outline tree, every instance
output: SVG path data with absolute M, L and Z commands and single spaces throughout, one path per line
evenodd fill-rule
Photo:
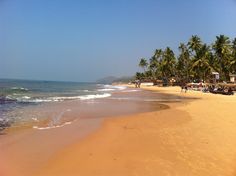
M 146 69 L 148 65 L 147 60 L 145 58 L 141 58 L 139 64 L 140 67 L 143 68 L 144 72 L 146 72 Z
M 145 79 L 144 78 L 144 73 L 136 72 L 135 78 L 139 80 Z
M 173 76 L 175 75 L 175 69 L 176 59 L 173 51 L 168 47 L 167 47 L 163 53 L 162 59 L 160 61 L 160 68 L 162 75 L 163 79 L 164 79 L 169 82 L 169 79 Z
M 236 38 L 234 38 L 234 40 L 232 42 L 232 55 L 230 63 L 230 72 L 232 73 L 236 73 Z
M 201 48 L 202 44 L 200 37 L 196 36 L 198 35 L 193 35 L 190 39 L 188 43 L 189 49 L 191 49 L 192 52 L 195 52 L 195 55 L 197 51 Z
M 221 80 L 229 80 L 229 73 L 233 73 L 236 74 L 236 38 L 231 42 L 228 37 L 223 35 L 217 36 L 213 44 L 211 45 L 204 44 L 201 40 L 197 35 L 192 35 L 187 44 L 180 43 L 179 48 L 179 54 L 177 62 L 175 56 L 174 52 L 168 47 L 164 50 L 156 49 L 153 56 L 149 60 L 149 62 L 143 58 L 140 61 L 139 66 L 144 69 L 143 77 L 154 80 L 158 79 L 162 79 L 168 82 L 172 76 L 179 82 L 188 82 L 195 79 L 206 81 L 212 76 L 212 72 L 215 71 L 219 72 Z
M 196 53 L 195 57 L 193 59 L 192 70 L 194 70 L 196 74 L 197 77 L 204 82 L 205 82 L 206 78 L 210 75 L 212 74 L 210 73 L 214 70 L 213 68 L 210 64 L 210 59 L 212 55 L 210 52 L 210 47 L 205 44 L 201 46 Z
M 152 78 L 154 79 L 158 79 L 160 76 L 160 72 L 159 68 L 160 60 L 162 56 L 162 50 L 160 49 L 156 49 L 154 55 L 150 58 L 149 63 L 149 69 L 151 72 Z
M 224 81 L 225 80 L 229 80 L 230 64 L 230 52 L 231 54 L 230 42 L 229 37 L 222 35 L 218 36 L 216 36 L 216 40 L 213 45 L 212 47 L 215 52 L 215 56 L 217 59 L 219 66 L 219 71 Z
M 176 67 L 177 71 L 178 81 L 183 82 L 189 82 L 190 73 L 191 69 L 191 64 L 190 53 L 187 46 L 183 43 L 180 43 L 179 48 L 180 54 L 178 58 L 178 61 Z

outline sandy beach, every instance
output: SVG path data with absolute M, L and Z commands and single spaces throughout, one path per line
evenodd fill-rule
M 170 104 L 171 108 L 163 111 L 139 114 L 113 120 L 106 120 L 102 127 L 95 133 L 82 142 L 71 146 L 58 155 L 51 159 L 42 171 L 40 175 L 92 175 L 118 175 L 183 175 L 200 175 L 198 176 L 223 175 L 228 176 L 236 174 L 236 131 L 235 127 L 236 123 L 235 115 L 236 111 L 234 107 L 236 102 L 236 96 L 223 96 L 219 95 L 205 94 L 198 92 L 189 92 L 181 95 L 194 97 L 199 99 L 191 102 L 179 104 Z M 152 88 L 145 88 L 151 90 L 156 90 L 172 94 L 180 94 L 179 88 Z
M 80 139 L 75 137 L 66 145 L 57 147 L 57 151 L 48 156 L 41 165 L 33 169 L 24 168 L 24 176 L 30 175 L 45 176 L 120 176 L 124 175 L 133 176 L 154 175 L 167 176 L 172 175 L 181 176 L 185 175 L 200 176 L 232 176 L 236 175 L 236 120 L 235 116 L 236 112 L 235 106 L 236 102 L 236 96 L 229 96 L 209 94 L 193 91 L 185 93 L 181 93 L 179 87 L 170 87 L 166 88 L 158 87 L 142 87 L 143 89 L 160 92 L 166 94 L 179 96 L 192 99 L 179 102 L 164 103 L 171 108 L 161 110 L 121 116 L 118 118 L 107 118 L 100 123 L 102 123 L 99 128 L 87 134 L 85 138 Z M 1 157 L 0 164 L 2 173 L 0 172 L 2 176 L 22 176 L 14 169 L 18 167 L 14 165 L 8 166 Z M 16 152 L 16 156 L 22 157 L 23 162 L 27 159 Z M 74 127 L 67 126 L 64 130 L 65 131 L 70 129 Z M 52 135 L 52 132 L 46 135 Z M 18 151 L 22 149 L 14 149 Z M 10 157 L 14 158 L 14 154 Z M 65 135 L 64 138 L 69 137 Z

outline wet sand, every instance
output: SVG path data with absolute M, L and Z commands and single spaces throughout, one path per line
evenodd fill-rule
M 31 131 L 34 135 L 26 135 L 21 133 L 23 137 L 12 141 L 12 143 L 7 143 L 4 150 L 8 152 L 4 152 L 6 160 L 2 160 L 2 155 L 1 153 L 0 164 L 5 163 L 9 163 L 3 170 L 3 164 L 1 170 L 6 172 L 4 176 L 38 175 L 43 176 L 97 176 L 150 175 L 158 175 L 163 176 L 174 175 L 181 176 L 185 175 L 200 176 L 213 176 L 217 175 L 232 176 L 236 175 L 236 120 L 235 116 L 236 112 L 235 106 L 236 102 L 236 96 L 227 96 L 201 93 L 192 91 L 187 93 L 180 93 L 180 88 L 176 87 L 163 88 L 153 87 L 142 87 L 153 92 L 152 96 L 146 96 L 146 101 L 136 100 L 134 104 L 142 106 L 136 106 L 136 110 L 142 107 L 147 102 L 152 104 L 159 99 L 152 99 L 154 93 L 160 92 L 166 94 L 161 96 L 167 97 L 174 96 L 176 101 L 165 100 L 163 104 L 169 107 L 156 111 L 151 108 L 146 111 L 119 115 L 119 118 L 88 118 L 87 124 L 79 128 L 86 131 L 93 125 L 95 129 L 80 137 L 81 131 L 72 135 L 78 128 L 79 123 L 75 123 L 59 129 L 50 130 L 50 132 L 42 131 L 35 132 Z M 19 151 L 32 149 L 32 145 L 37 148 L 38 156 L 36 151 L 24 158 Z M 91 124 L 95 119 L 99 120 L 99 123 Z M 41 156 L 43 153 L 47 153 L 49 150 L 53 153 Z M 20 159 L 26 165 L 22 169 L 23 164 L 19 164 Z M 9 152 L 15 151 L 9 158 Z M 39 160 L 42 156 L 41 163 L 34 162 Z M 9 164 L 15 158 L 14 164 L 10 165 Z M 71 134 L 70 138 L 64 134 Z M 57 141 L 53 138 L 58 135 Z M 14 143 L 16 148 L 11 148 Z M 0 146 L 2 151 L 5 146 Z M 191 101 L 184 99 L 191 98 Z M 27 141 L 25 136 L 29 136 Z M 66 140 L 71 140 L 68 144 Z M 29 165 L 31 159 L 33 162 Z

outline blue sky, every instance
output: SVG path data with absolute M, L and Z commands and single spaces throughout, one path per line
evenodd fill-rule
M 169 45 L 176 53 L 180 42 L 186 42 L 191 36 L 196 34 L 200 36 L 204 42 L 210 43 L 214 40 L 216 35 L 224 34 L 228 36 L 232 39 L 236 37 L 236 0 L 73 0 L 0 0 L 0 78 L 10 78 L 75 81 L 93 81 L 99 78 L 110 75 L 119 76 L 132 75 L 139 70 L 138 65 L 139 59 L 143 57 L 149 58 L 156 48 L 164 48 Z

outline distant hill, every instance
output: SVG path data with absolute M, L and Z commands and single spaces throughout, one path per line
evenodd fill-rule
M 131 76 L 116 77 L 114 76 L 109 76 L 102 78 L 96 81 L 96 83 L 105 84 L 111 84 L 115 82 L 122 82 L 127 83 L 131 81 L 132 79 L 133 81 L 133 77 Z
M 112 82 L 118 78 L 113 76 L 112 76 L 108 76 L 97 80 L 96 83 L 105 84 L 109 84 L 114 83 Z

